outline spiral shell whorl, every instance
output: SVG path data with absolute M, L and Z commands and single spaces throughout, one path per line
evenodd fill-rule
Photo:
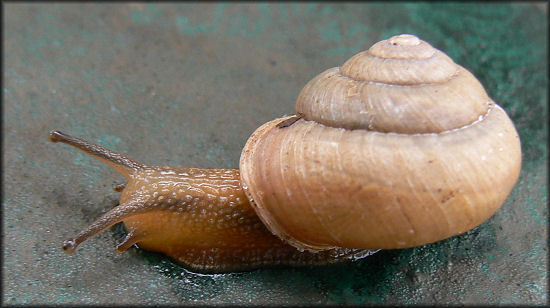
M 437 133 L 469 125 L 485 115 L 493 103 L 478 80 L 464 68 L 456 64 L 445 54 L 413 35 L 404 34 L 376 43 L 368 50 L 357 54 L 344 63 L 342 67 L 328 69 L 311 80 L 300 93 L 296 102 L 296 112 L 305 118 L 328 126 L 351 129 L 363 129 L 379 131 L 411 134 L 420 133 Z
M 341 67 L 327 70 L 311 80 L 300 93 L 296 103 L 296 111 L 303 119 L 289 117 L 272 120 L 258 128 L 248 140 L 241 155 L 240 167 L 243 189 L 260 218 L 271 232 L 300 249 L 320 250 L 336 247 L 371 249 L 388 249 L 412 247 L 438 241 L 474 228 L 490 217 L 503 203 L 517 181 L 521 166 L 521 147 L 517 132 L 505 111 L 491 100 L 475 77 L 444 54 L 412 35 L 400 35 L 375 44 L 368 50 L 352 57 Z

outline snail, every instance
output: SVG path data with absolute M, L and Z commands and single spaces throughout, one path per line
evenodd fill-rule
M 251 135 L 242 151 L 238 170 L 149 166 L 93 143 L 52 129 L 49 136 L 51 141 L 66 143 L 102 160 L 127 178 L 128 184 L 115 187 L 115 191 L 121 192 L 120 203 L 76 236 L 65 241 L 62 249 L 71 254 L 81 242 L 119 222 L 123 221 L 129 234 L 117 248 L 121 253 L 135 244 L 144 249 L 161 252 L 192 269 L 215 271 L 232 271 L 274 264 L 325 264 L 364 257 L 380 249 L 400 249 L 433 243 L 471 230 L 492 216 L 504 202 L 518 179 L 521 166 L 521 150 L 519 136 L 507 113 L 490 98 L 478 80 L 444 53 L 414 35 L 402 34 L 381 41 L 352 57 L 341 66 L 325 70 L 306 84 L 296 99 L 296 114 L 276 119 L 262 125 Z

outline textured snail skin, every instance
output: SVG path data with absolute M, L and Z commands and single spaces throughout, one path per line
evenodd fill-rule
M 124 175 L 128 180 L 127 184 L 115 187 L 115 191 L 121 192 L 120 205 L 105 214 L 75 237 L 65 241 L 63 248 L 68 253 L 72 253 L 80 243 L 119 222 L 123 221 L 128 232 L 127 238 L 117 247 L 118 252 L 123 252 L 136 243 L 143 249 L 164 253 L 193 270 L 207 272 L 221 272 L 247 270 L 262 266 L 283 264 L 290 265 L 317 265 L 364 257 L 372 252 L 359 249 L 350 249 L 340 248 L 314 253 L 307 251 L 301 251 L 289 245 L 268 231 L 262 223 L 249 203 L 240 185 L 239 171 L 232 169 L 204 169 L 173 167 L 147 166 L 118 153 L 88 141 L 54 130 L 50 134 L 50 141 L 61 142 L 74 146 L 103 161 Z
M 249 139 L 243 150 L 240 163 L 241 177 L 247 195 L 254 205 L 258 214 L 270 231 L 297 247 L 313 250 L 341 247 L 394 249 L 410 247 L 435 242 L 472 229 L 487 219 L 502 205 L 518 178 L 521 165 L 520 141 L 514 126 L 504 111 L 490 99 L 475 77 L 444 54 L 412 35 L 400 35 L 377 43 L 367 51 L 355 55 L 340 68 L 328 69 L 305 85 L 296 102 L 296 112 L 301 118 L 283 129 L 277 126 L 290 118 L 275 119 L 258 128 Z

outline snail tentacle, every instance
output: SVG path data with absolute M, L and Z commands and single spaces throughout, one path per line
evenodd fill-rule
M 83 139 L 72 136 L 57 130 L 53 130 L 49 132 L 49 140 L 52 142 L 61 142 L 72 146 L 102 161 L 120 173 L 127 178 L 137 170 L 145 167 L 145 165 L 130 158 L 122 154 L 102 146 Z
M 124 239 L 116 248 L 119 253 L 123 253 L 124 252 L 145 237 L 145 232 L 141 232 L 136 229 L 134 229 L 129 232 L 128 233 Z
M 142 214 L 155 210 L 156 205 L 155 204 L 139 202 L 138 200 L 130 203 L 120 205 L 110 210 L 86 228 L 79 233 L 76 237 L 65 240 L 63 247 L 64 251 L 69 254 L 73 253 L 81 243 L 120 222 L 127 218 L 131 217 L 135 215 Z M 130 231 L 130 235 L 124 242 L 133 240 Z

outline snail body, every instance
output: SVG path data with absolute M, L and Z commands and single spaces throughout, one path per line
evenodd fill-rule
M 375 252 L 370 250 L 358 249 L 338 248 L 317 252 L 299 250 L 272 234 L 262 223 L 247 199 L 241 185 L 239 171 L 234 169 L 204 169 L 158 166 L 149 166 L 133 160 L 126 156 L 101 146 L 53 129 L 49 136 L 51 142 L 62 142 L 73 146 L 105 162 L 127 178 L 128 184 L 116 186 L 114 190 L 121 193 L 120 204 L 105 214 L 73 238 L 66 240 L 62 246 L 66 253 L 73 253 L 82 242 L 119 222 L 123 221 L 128 232 L 127 236 L 117 247 L 118 252 L 123 252 L 135 244 L 142 248 L 163 253 L 193 270 L 205 272 L 222 272 L 248 270 L 262 266 L 279 265 L 320 265 L 361 258 Z
M 340 67 L 329 69 L 315 77 L 303 89 L 296 100 L 296 115 L 273 120 L 263 125 L 252 134 L 242 151 L 239 170 L 146 166 L 118 153 L 57 131 L 50 132 L 50 140 L 71 144 L 101 159 L 122 173 L 129 181 L 122 191 L 120 204 L 74 238 L 65 242 L 64 250 L 71 253 L 81 241 L 118 222 L 124 221 L 129 235 L 118 248 L 121 252 L 136 243 L 143 248 L 162 252 L 195 269 L 222 271 L 256 267 L 271 264 L 324 264 L 365 256 L 378 249 L 406 248 L 434 242 L 468 231 L 492 216 L 505 200 L 517 180 L 521 166 L 521 150 L 519 138 L 513 124 L 504 111 L 490 99 L 477 79 L 443 53 L 413 35 L 399 35 L 377 43 L 368 50 L 355 55 Z

